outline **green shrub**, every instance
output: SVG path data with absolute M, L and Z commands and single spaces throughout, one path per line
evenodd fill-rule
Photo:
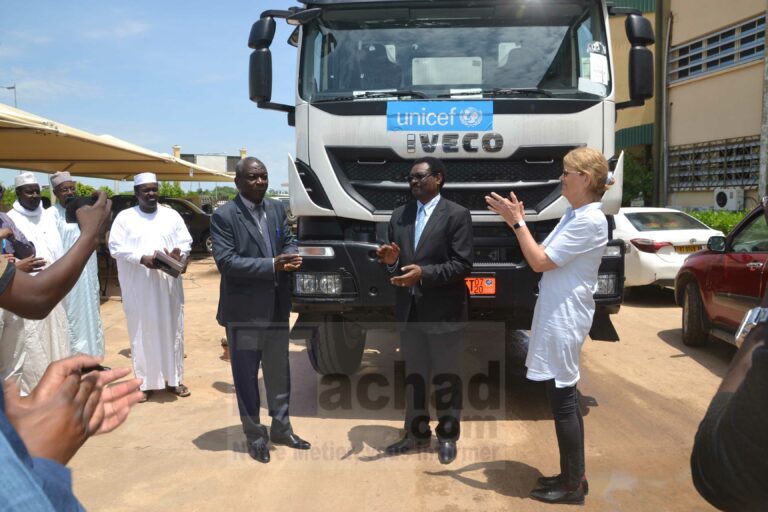
M 744 217 L 749 212 L 745 211 L 720 211 L 707 210 L 703 211 L 687 211 L 687 213 L 714 229 L 721 231 L 727 235 Z

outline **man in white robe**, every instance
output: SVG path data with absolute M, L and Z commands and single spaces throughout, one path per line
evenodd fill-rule
M 29 394 L 39 381 L 48 365 L 52 362 L 70 356 L 69 329 L 66 311 L 60 302 L 44 320 L 32 320 L 24 319 L 22 335 L 17 337 L 11 360 L 4 362 L 3 378 L 14 378 L 23 396 Z M 41 204 L 40 187 L 33 173 L 25 172 L 15 178 L 17 199 L 8 215 L 16 226 L 35 247 L 36 257 L 44 260 L 44 269 L 64 254 L 60 236 L 50 216 L 45 215 Z
M 100 313 L 100 303 L 97 256 L 95 251 L 91 256 L 78 281 L 64 301 L 69 323 L 71 354 L 80 353 L 100 357 L 104 357 L 104 337 Z M 76 222 L 70 223 L 66 221 L 66 211 L 64 206 L 69 199 L 75 197 L 76 185 L 69 172 L 56 172 L 50 179 L 52 189 L 57 201 L 55 205 L 45 211 L 44 215 L 50 215 L 60 235 L 65 252 L 71 248 L 80 236 L 80 228 Z
M 156 176 L 150 172 L 134 176 L 134 190 L 139 204 L 118 214 L 113 222 L 109 238 L 109 252 L 116 259 L 123 304 L 131 345 L 133 366 L 136 377 L 144 379 L 141 388 L 147 400 L 153 390 L 166 389 L 179 396 L 189 396 L 189 390 L 183 385 L 184 299 L 181 274 L 175 278 L 159 269 L 154 255 L 156 251 L 164 252 L 184 265 L 191 250 L 192 239 L 181 216 L 173 209 L 158 206 L 158 188 Z

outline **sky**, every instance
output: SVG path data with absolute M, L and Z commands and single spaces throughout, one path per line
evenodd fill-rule
M 259 109 L 248 99 L 248 63 L 251 50 L 246 46 L 250 28 L 262 11 L 300 5 L 296 0 L 263 0 L 215 2 L 208 0 L 153 0 L 110 2 L 87 0 L 68 2 L 46 0 L 19 2 L 0 0 L 0 86 L 16 85 L 18 108 L 96 134 L 109 134 L 158 152 L 171 154 L 173 145 L 181 146 L 182 153 L 238 155 L 241 147 L 265 162 L 270 174 L 270 188 L 278 188 L 287 181 L 287 154 L 294 154 L 294 134 L 283 113 Z M 279 19 L 273 47 L 273 101 L 294 104 L 296 49 L 286 44 L 292 29 Z M 0 88 L 0 102 L 14 106 L 14 91 Z M 0 170 L 0 181 L 9 186 L 18 171 Z M 113 181 L 87 179 L 84 183 L 113 186 Z M 199 181 L 182 186 L 197 189 Z M 47 183 L 47 175 L 39 174 L 40 179 Z

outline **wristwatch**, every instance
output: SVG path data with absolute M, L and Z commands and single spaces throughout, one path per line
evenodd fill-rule
M 516 230 L 522 227 L 526 226 L 526 222 L 524 220 L 520 220 L 513 225 L 513 229 Z
M 752 329 L 759 324 L 768 322 L 768 308 L 756 307 L 749 310 L 745 315 L 735 334 L 735 340 L 737 347 L 740 347 Z

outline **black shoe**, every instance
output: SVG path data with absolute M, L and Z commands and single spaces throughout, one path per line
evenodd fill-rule
M 266 439 L 260 438 L 250 443 L 249 441 L 248 452 L 251 457 L 257 461 L 262 463 L 266 463 L 270 462 L 270 456 L 268 444 Z
M 430 444 L 430 440 L 429 438 L 421 440 L 407 435 L 397 442 L 385 448 L 385 452 L 391 455 L 402 454 L 410 451 L 426 449 Z
M 536 489 L 550 488 L 560 483 L 562 479 L 562 475 L 554 475 L 556 476 L 542 477 L 538 478 L 537 483 L 539 487 Z M 584 478 L 582 481 L 585 496 L 589 495 L 589 488 L 588 481 Z
M 438 447 L 438 459 L 441 464 L 449 464 L 454 461 L 457 455 L 457 448 L 456 441 L 452 440 L 440 440 Z
M 530 494 L 531 498 L 547 503 L 556 504 L 556 503 L 569 504 L 584 504 L 585 498 L 585 482 L 581 482 L 576 489 L 569 489 L 562 483 L 558 482 L 555 486 L 538 489 L 533 490 Z
M 297 435 L 291 431 L 283 434 L 271 434 L 270 439 L 273 444 L 284 445 L 295 449 L 306 450 L 310 449 L 311 445 L 310 443 L 302 439 Z

